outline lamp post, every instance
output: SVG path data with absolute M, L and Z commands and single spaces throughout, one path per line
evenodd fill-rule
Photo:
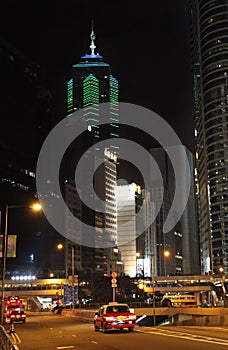
M 164 256 L 164 275 L 166 276 L 167 275 L 166 262 L 166 257 L 167 259 L 170 255 L 170 254 L 169 250 L 164 250 L 163 254 Z
M 5 307 L 4 303 L 5 295 L 5 279 L 6 271 L 7 253 L 8 233 L 8 217 L 9 209 L 20 208 L 30 208 L 35 211 L 40 211 L 42 208 L 40 204 L 38 203 L 34 203 L 34 204 L 30 206 L 26 205 L 9 205 L 7 204 L 5 208 L 5 218 L 3 234 L 3 239 L 2 256 L 3 260 L 2 275 L 2 282 L 1 301 L 1 319 L 0 319 L 2 326 L 4 322 L 4 311 Z
M 75 266 L 74 262 L 75 254 L 75 248 L 73 243 L 71 243 L 71 267 L 72 279 L 71 283 L 72 289 L 72 309 L 74 309 L 74 302 L 75 304 L 74 295 L 74 288 L 75 284 L 74 282 Z M 61 250 L 64 248 L 63 244 L 61 243 L 60 242 L 57 246 L 58 249 Z M 66 278 L 67 276 L 70 283 L 70 280 L 68 274 L 68 266 L 66 266 Z M 66 245 L 67 249 L 64 251 L 67 252 L 68 252 L 68 246 L 66 241 Z
M 153 307 L 153 325 L 156 326 L 156 315 L 155 310 L 156 312 L 155 307 L 155 285 L 154 287 L 155 281 L 155 276 L 154 278 L 155 272 L 155 254 L 151 254 L 152 274 L 152 286 L 153 300 L 152 298 L 153 305 L 152 303 Z
M 74 301 L 75 303 L 74 296 L 74 257 L 75 253 L 74 246 L 75 245 L 71 244 L 71 254 L 72 262 L 71 260 L 72 266 L 72 309 L 74 309 Z

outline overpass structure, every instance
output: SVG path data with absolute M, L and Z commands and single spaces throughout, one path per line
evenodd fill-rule
M 37 296 L 48 297 L 62 297 L 64 293 L 64 285 L 67 285 L 71 283 L 68 279 L 56 278 L 49 279 L 37 279 L 29 280 L 25 279 L 17 280 L 6 280 L 4 288 L 4 296 L 20 295 L 22 297 L 33 297 Z M 75 285 L 77 285 L 79 281 L 75 281 Z M 2 292 L 2 287 L 0 287 L 0 292 Z
M 201 293 L 209 293 L 218 285 L 228 285 L 228 277 L 226 280 L 225 276 L 205 276 L 197 275 L 195 276 L 162 276 L 156 277 L 153 286 L 150 280 L 144 279 L 137 281 L 138 288 L 144 290 L 144 292 L 150 294 L 154 292 L 169 293 L 193 293 L 198 295 Z M 4 293 L 5 296 L 18 295 L 25 297 L 45 296 L 50 297 L 63 297 L 64 293 L 64 285 L 72 285 L 72 279 L 57 278 L 41 279 L 35 279 L 31 280 L 20 278 L 12 280 L 5 280 Z M 78 278 L 76 275 L 75 278 L 74 285 L 78 285 Z M 2 288 L 2 284 L 0 284 L 0 294 Z

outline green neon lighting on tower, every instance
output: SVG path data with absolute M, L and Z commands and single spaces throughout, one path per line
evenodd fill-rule
M 111 74 L 109 77 L 109 85 L 110 97 L 109 95 L 110 103 L 110 124 L 111 128 L 117 128 L 120 126 L 118 125 L 119 119 L 118 121 L 119 113 L 118 101 L 119 93 L 118 82 Z M 110 131 L 110 136 L 113 137 L 119 137 L 119 134 L 111 132 Z M 115 124 L 114 122 L 116 121 L 117 123 Z M 112 117 L 115 116 L 115 118 Z
M 92 121 L 93 122 L 91 126 L 94 137 L 99 138 L 99 84 L 99 80 L 92 74 L 90 74 L 84 79 L 83 84 L 83 114 L 85 118 L 86 116 L 86 121 L 89 125 Z
M 68 114 L 72 113 L 73 109 L 73 79 L 70 79 L 67 84 L 67 114 Z

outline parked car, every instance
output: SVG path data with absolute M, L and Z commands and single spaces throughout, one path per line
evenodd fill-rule
M 135 313 L 129 308 L 128 304 L 115 302 L 111 302 L 106 305 L 102 305 L 99 309 L 95 314 L 94 321 L 94 330 L 97 331 L 101 330 L 106 333 L 108 330 L 115 330 L 128 329 L 128 331 L 132 331 L 136 325 L 136 320 L 137 318 Z

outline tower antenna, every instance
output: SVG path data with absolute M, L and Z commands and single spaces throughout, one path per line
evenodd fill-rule
M 95 49 L 96 47 L 94 42 L 95 40 L 94 27 L 94 23 L 92 19 L 91 28 L 91 36 L 90 34 L 91 42 L 90 48 L 91 50 L 91 55 L 94 56 L 95 56 Z

